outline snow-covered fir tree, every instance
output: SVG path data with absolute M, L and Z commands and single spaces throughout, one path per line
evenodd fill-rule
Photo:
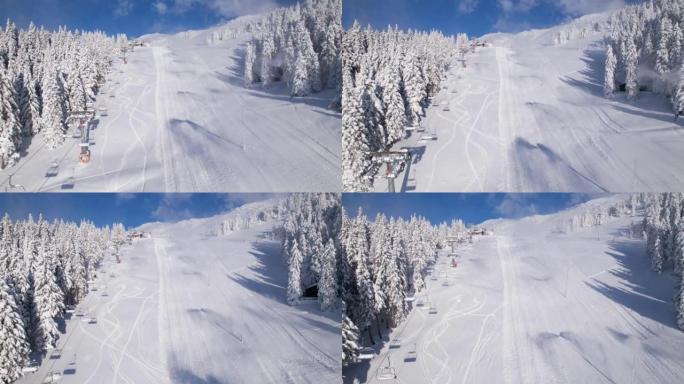
M 355 360 L 359 353 L 359 345 L 358 341 L 360 336 L 358 327 L 353 322 L 346 314 L 345 306 L 343 306 L 342 340 L 343 340 L 342 350 L 343 354 L 342 358 L 344 362 L 350 362 Z
M 9 384 L 21 376 L 23 366 L 28 362 L 29 346 L 26 337 L 24 325 L 14 298 L 9 286 L 4 281 L 0 280 L 0 382 Z
M 289 260 L 288 273 L 287 302 L 292 305 L 299 303 L 302 296 L 302 290 L 301 275 L 303 256 L 296 238 L 291 245 L 291 248 L 289 253 L 291 256 Z
M 463 55 L 468 42 L 466 34 L 453 37 L 436 32 L 400 31 L 395 26 L 381 32 L 370 27 L 364 29 L 355 21 L 349 30 L 345 31 L 342 43 L 342 108 L 343 112 L 342 143 L 343 190 L 357 192 L 369 191 L 379 168 L 371 160 L 372 153 L 387 150 L 404 137 L 406 125 L 420 124 L 429 98 L 437 93 L 451 62 L 459 55 Z
M 611 45 L 608 45 L 606 51 L 605 73 L 604 86 L 604 95 L 607 97 L 611 97 L 615 90 L 615 72 L 617 64 L 617 60 L 614 53 Z

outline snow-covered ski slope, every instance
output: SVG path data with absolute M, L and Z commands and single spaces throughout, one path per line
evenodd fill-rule
M 438 280 L 427 279 L 429 289 L 416 300 L 429 300 L 436 305 L 437 314 L 428 314 L 428 306 L 415 308 L 404 323 L 394 330 L 370 365 L 360 364 L 350 367 L 344 382 L 352 382 L 354 374 L 363 382 L 376 383 L 379 368 L 386 365 L 388 357 L 398 376 L 398 383 L 677 383 L 684 377 L 684 334 L 675 327 L 672 299 L 676 283 L 671 275 L 658 275 L 650 270 L 643 240 L 631 239 L 621 234 L 627 226 L 642 217 L 625 217 L 608 224 L 566 234 L 554 233 L 552 229 L 582 207 L 554 215 L 486 223 L 485 227 L 494 231 L 494 236 L 479 238 L 474 244 L 458 249 L 458 268 L 453 268 L 446 253 L 441 254 L 434 274 Z M 389 350 L 388 341 L 400 337 L 402 347 Z M 405 361 L 414 345 L 417 353 L 416 361 Z M 445 272 L 450 286 L 443 286 Z M 589 204 L 606 203 L 598 199 Z
M 340 313 L 319 311 L 317 302 L 309 302 L 293 307 L 286 305 L 287 268 L 280 253 L 279 244 L 264 237 L 274 223 L 269 223 L 221 237 L 210 235 L 226 215 L 209 219 L 199 219 L 173 224 L 149 224 L 140 228 L 152 234 L 152 238 L 137 240 L 123 251 L 121 265 L 109 260 L 97 280 L 98 291 L 91 292 L 77 310 L 97 318 L 97 324 L 90 324 L 75 316 L 67 322 L 67 333 L 57 342 L 63 351 L 60 359 L 45 358 L 39 372 L 25 375 L 18 383 L 41 383 L 50 370 L 62 373 L 61 383 L 288 383 L 335 383 L 340 379 Z
M 423 125 L 438 136 L 436 141 L 419 142 L 420 133 L 414 132 L 411 137 L 395 145 L 397 149 L 405 146 L 415 148 L 415 154 L 408 173 L 397 179 L 397 188 L 406 191 L 516 191 L 520 192 L 579 191 L 656 191 L 679 190 L 684 186 L 683 160 L 684 126 L 674 121 L 670 106 L 665 97 L 643 92 L 636 102 L 627 102 L 623 93 L 610 100 L 603 98 L 604 34 L 595 32 L 585 38 L 573 40 L 561 45 L 553 45 L 555 34 L 570 27 L 566 25 L 544 30 L 529 31 L 516 34 L 498 34 L 483 36 L 494 46 L 479 48 L 467 57 L 467 68 L 455 61 L 435 101 L 441 105 L 429 107 Z M 386 189 L 385 181 L 376 183 L 378 191 Z M 581 19 L 575 23 L 587 24 Z
M 201 31 L 182 32 L 175 35 L 150 35 L 142 38 L 149 46 L 137 48 L 128 56 L 127 65 L 118 59 L 102 93 L 97 98 L 96 108 L 107 108 L 107 116 L 98 115 L 91 136 L 92 161 L 85 165 L 78 163 L 79 139 L 68 138 L 64 146 L 52 151 L 43 148 L 41 135 L 36 136 L 17 166 L 0 171 L 0 188 L 6 190 L 12 173 L 12 184 L 21 184 L 27 191 L 61 191 L 190 192 L 219 191 L 243 192 L 340 191 L 340 114 L 327 108 L 334 96 L 333 90 L 298 98 L 291 98 L 283 85 L 276 84 L 265 89 L 260 86 L 245 88 L 243 81 L 242 61 L 244 44 L 250 37 L 249 33 L 213 44 L 206 43 L 212 32 L 250 21 L 248 17 L 234 20 L 223 26 Z

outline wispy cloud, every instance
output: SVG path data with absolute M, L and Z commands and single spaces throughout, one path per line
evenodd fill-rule
M 169 193 L 164 195 L 156 209 L 151 214 L 152 218 L 162 221 L 168 221 L 173 222 L 188 219 L 193 217 L 192 211 L 187 207 L 187 203 L 191 200 L 192 194 Z
M 577 16 L 586 14 L 606 11 L 619 8 L 625 6 L 625 0 L 551 0 L 568 15 Z
M 501 202 L 495 207 L 495 211 L 506 218 L 518 218 L 535 215 L 538 211 L 534 203 L 529 200 L 524 194 L 506 194 Z
M 177 14 L 181 14 L 186 12 L 197 6 L 203 6 L 211 9 L 226 17 L 232 17 L 249 14 L 258 13 L 262 13 L 277 7 L 275 0 L 171 0 L 164 2 L 160 1 L 156 2 L 163 4 L 165 13 L 168 10 Z M 159 6 L 155 6 L 159 11 Z
M 167 13 L 168 8 L 167 4 L 162 1 L 155 1 L 157 2 L 153 3 L 153 7 L 158 14 L 163 15 Z
M 477 7 L 479 3 L 479 0 L 460 0 L 459 4 L 458 5 L 458 12 L 462 14 L 469 14 L 473 12 Z
M 114 10 L 114 15 L 117 16 L 126 16 L 130 13 L 133 8 L 133 2 L 130 0 L 117 0 L 115 9 Z

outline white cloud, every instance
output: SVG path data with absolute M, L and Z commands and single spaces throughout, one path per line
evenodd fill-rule
M 151 214 L 152 217 L 161 221 L 169 221 L 174 222 L 192 218 L 192 213 L 188 208 L 183 205 L 192 198 L 192 194 L 171 193 L 164 195 L 156 209 Z
M 479 1 L 480 0 L 460 0 L 458 7 L 458 12 L 462 14 L 468 14 L 473 12 L 478 5 Z
M 504 198 L 495 208 L 496 212 L 507 218 L 519 218 L 537 214 L 537 209 L 535 205 L 527 199 L 524 194 L 506 194 Z
M 133 3 L 129 0 L 117 0 L 116 6 L 114 11 L 114 15 L 117 16 L 125 16 L 129 14 L 133 7 Z
M 243 15 L 259 13 L 263 13 L 277 7 L 275 0 L 174 0 L 171 6 L 171 10 L 176 13 L 183 13 L 195 6 L 199 5 L 208 7 L 216 11 L 223 16 L 228 17 L 233 17 Z
M 570 15 L 576 16 L 605 11 L 620 8 L 625 6 L 625 0 L 553 0 L 553 2 L 565 12 Z
M 539 0 L 498 0 L 498 3 L 503 13 L 520 12 L 525 12 L 529 11 L 535 7 L 539 4 Z
M 168 7 L 167 4 L 161 1 L 158 1 L 154 3 L 153 6 L 158 14 L 163 15 L 167 12 Z

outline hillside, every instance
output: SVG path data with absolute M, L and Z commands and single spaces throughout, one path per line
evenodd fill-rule
M 522 32 L 517 34 L 491 34 L 480 39 L 491 43 L 491 47 L 479 47 L 466 56 L 465 68 L 455 57 L 441 91 L 432 99 L 422 123 L 426 133 L 412 132 L 409 137 L 393 145 L 394 149 L 409 148 L 413 155 L 408 171 L 397 178 L 397 188 L 406 191 L 515 191 L 521 192 L 552 191 L 648 191 L 679 190 L 683 184 L 678 165 L 682 160 L 681 146 L 683 138 L 681 122 L 673 122 L 672 107 L 664 96 L 642 91 L 636 101 L 627 101 L 625 93 L 618 93 L 611 100 L 603 97 L 605 47 L 603 41 L 605 30 L 593 30 L 593 24 L 605 20 L 608 15 L 590 15 L 568 24 L 548 29 Z M 380 180 L 374 184 L 377 191 L 386 190 L 386 181 Z M 436 140 L 421 140 L 425 133 L 436 136 Z
M 272 219 L 222 236 L 214 234 L 221 223 L 238 215 L 247 217 L 272 203 L 264 202 L 244 206 L 230 213 L 204 219 L 193 219 L 177 223 L 153 223 L 144 225 L 137 229 L 151 234 L 151 238 L 136 239 L 122 252 L 120 265 L 108 256 L 95 282 L 98 290 L 92 290 L 66 323 L 66 333 L 59 338 L 60 356 L 53 358 L 50 352 L 37 372 L 26 375 L 16 383 L 42 383 L 48 372 L 58 372 L 62 383 L 96 383 L 119 382 L 142 383 L 288 382 L 307 383 L 334 382 L 340 377 L 339 354 L 340 338 L 339 319 L 335 312 L 320 312 L 316 300 L 296 306 L 286 305 L 287 267 L 281 254 L 279 241 L 271 240 Z M 96 323 L 87 322 L 92 317 Z
M 219 27 L 170 35 L 156 34 L 139 39 L 146 44 L 129 52 L 126 63 L 118 57 L 94 106 L 98 116 L 92 122 L 89 136 L 91 159 L 88 164 L 79 164 L 79 138 L 74 138 L 75 128 L 69 129 L 65 145 L 49 151 L 43 144 L 43 132 L 34 137 L 17 165 L 0 171 L 2 189 L 36 191 L 125 191 L 129 192 L 220 191 L 339 191 L 340 114 L 327 108 L 336 95 L 332 89 L 302 97 L 292 98 L 284 83 L 245 86 L 243 72 L 244 46 L 254 36 L 244 27 L 258 17 L 241 17 Z
M 351 383 L 355 376 L 362 382 L 374 383 L 386 373 L 394 371 L 400 382 L 458 383 L 481 382 L 522 383 L 534 382 L 555 383 L 591 382 L 596 383 L 675 383 L 684 373 L 684 365 L 680 352 L 684 346 L 684 334 L 676 328 L 672 297 L 676 282 L 674 276 L 657 274 L 651 271 L 644 240 L 629 235 L 631 223 L 643 220 L 642 214 L 611 219 L 604 224 L 562 233 L 557 230 L 573 217 L 614 203 L 619 196 L 596 200 L 560 213 L 514 220 L 487 221 L 483 226 L 493 231 L 493 236 L 484 236 L 456 250 L 458 266 L 454 269 L 448 252 L 442 252 L 424 292 L 417 295 L 410 315 L 375 349 L 378 354 L 370 362 L 352 364 L 345 368 L 345 382 Z M 399 347 L 389 342 L 399 339 Z M 427 311 L 433 305 L 436 313 Z

